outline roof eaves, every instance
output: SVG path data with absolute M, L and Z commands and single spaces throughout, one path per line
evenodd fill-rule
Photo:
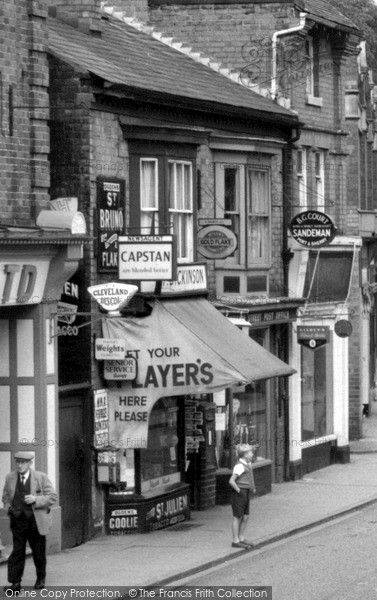
M 320 3 L 317 3 L 316 0 L 296 0 L 295 7 L 297 10 L 306 12 L 309 19 L 332 29 L 343 31 L 347 33 L 355 33 L 361 37 L 362 33 L 355 24 L 341 13 L 329 5 L 327 5 L 330 10 L 325 12 L 321 9 Z M 339 16 L 337 18 L 336 12 Z
M 139 88 L 135 88 L 124 84 L 110 84 L 106 85 L 107 90 L 116 94 L 126 96 L 134 100 L 141 99 L 147 96 L 149 102 L 154 102 L 158 104 L 162 102 L 175 108 L 195 109 L 211 114 L 215 110 L 230 116 L 239 116 L 248 118 L 250 120 L 253 113 L 255 114 L 255 118 L 274 123 L 278 123 L 296 127 L 298 123 L 298 115 L 292 111 L 290 112 L 271 112 L 258 108 L 253 108 L 224 104 L 220 102 L 190 98 L 181 97 L 165 92 L 152 91 L 148 89 L 144 91 Z

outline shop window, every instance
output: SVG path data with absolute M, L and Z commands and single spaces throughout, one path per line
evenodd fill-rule
M 235 458 L 231 450 L 241 443 L 259 444 L 258 456 L 268 458 L 270 453 L 268 439 L 268 416 L 269 405 L 268 401 L 269 389 L 269 382 L 265 380 L 256 382 L 252 385 L 247 385 L 241 388 L 240 391 L 234 390 L 231 398 L 225 401 L 225 392 L 214 396 L 214 401 L 216 405 L 216 459 L 218 468 L 231 468 Z M 268 329 L 250 330 L 250 336 L 256 341 L 266 348 Z
M 331 365 L 330 345 L 326 344 L 314 349 L 302 345 L 301 352 L 301 384 L 302 388 L 301 392 L 302 424 L 302 439 L 305 440 L 316 438 L 333 433 L 333 403 L 331 377 L 332 371 Z
M 180 458 L 183 451 L 182 440 L 179 435 L 179 425 L 181 416 L 177 398 L 172 397 L 170 398 L 162 398 L 156 403 L 151 412 L 150 417 L 148 435 L 148 448 L 140 450 L 141 493 L 151 492 L 181 481 L 180 462 Z
M 353 261 L 353 253 L 342 251 L 311 251 L 309 254 L 308 264 L 306 272 L 303 296 L 311 302 L 324 302 L 345 301 L 348 295 Z
M 152 235 L 175 234 L 177 243 L 177 258 L 180 263 L 192 262 L 194 258 L 194 191 L 195 187 L 194 176 L 194 158 L 192 150 L 186 156 L 183 148 L 177 148 L 176 153 L 173 147 L 166 148 L 160 145 L 146 144 L 137 145 L 130 144 L 130 217 L 127 232 L 134 234 Z

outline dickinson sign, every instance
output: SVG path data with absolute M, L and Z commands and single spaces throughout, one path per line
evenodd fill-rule
M 327 245 L 332 241 L 336 233 L 336 229 L 330 218 L 324 213 L 313 210 L 302 212 L 295 216 L 293 218 L 290 224 L 290 231 L 295 241 L 304 246 L 311 248 L 316 248 Z

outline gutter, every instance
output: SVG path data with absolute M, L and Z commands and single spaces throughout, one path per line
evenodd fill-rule
M 307 13 L 301 12 L 300 15 L 300 25 L 284 30 L 274 32 L 272 38 L 272 55 L 271 78 L 271 96 L 272 100 L 276 100 L 277 92 L 277 48 L 278 38 L 282 37 L 282 36 L 301 31 L 305 28 L 306 24 L 306 17 Z

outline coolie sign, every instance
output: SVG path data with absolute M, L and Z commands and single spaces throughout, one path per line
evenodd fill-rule
M 316 248 L 327 245 L 332 241 L 336 233 L 336 229 L 331 219 L 325 213 L 314 210 L 308 210 L 300 213 L 294 216 L 290 224 L 290 232 L 295 241 L 304 246 L 311 248 Z

